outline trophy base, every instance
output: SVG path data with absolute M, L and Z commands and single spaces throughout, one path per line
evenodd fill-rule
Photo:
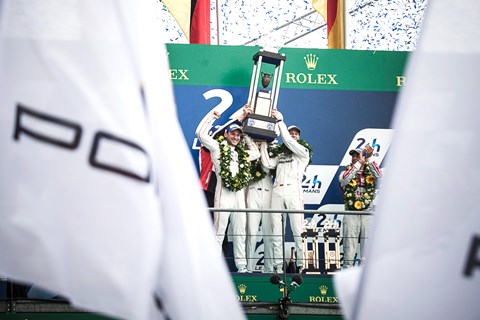
M 249 135 L 254 139 L 258 139 L 268 141 L 266 142 L 271 142 L 276 139 L 277 135 L 275 129 L 275 125 L 277 121 L 275 118 L 257 114 L 249 114 L 243 123 L 243 131 Z

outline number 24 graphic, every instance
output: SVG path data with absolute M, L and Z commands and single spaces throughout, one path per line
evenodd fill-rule
M 380 150 L 380 144 L 377 143 L 377 138 L 374 138 L 372 143 L 371 145 L 373 149 L 377 148 L 376 152 L 379 152 Z M 366 141 L 367 140 L 363 138 L 359 138 L 356 140 L 360 142 L 357 146 L 356 148 L 362 148 Z

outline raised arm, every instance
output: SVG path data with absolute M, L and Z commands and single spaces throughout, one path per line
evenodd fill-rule
M 245 104 L 242 111 L 243 111 L 242 113 L 237 119 L 241 124 L 249 114 L 253 113 L 253 111 L 248 103 L 246 104 Z
M 362 165 L 360 162 L 356 162 L 354 165 L 350 166 L 350 168 L 346 170 L 341 172 L 339 177 L 339 181 L 342 188 L 344 188 L 356 175 L 356 174 L 360 169 Z
M 283 120 L 283 115 L 275 109 L 272 113 L 273 117 L 274 117 L 278 120 L 277 124 L 283 141 L 288 148 L 295 154 L 299 157 L 305 160 L 309 161 L 309 150 L 300 144 L 294 139 L 291 137 L 286 125 Z
M 380 179 L 384 176 L 383 175 L 382 171 L 375 161 L 369 162 L 367 161 L 366 165 L 368 165 L 370 169 L 370 170 L 376 179 Z
M 367 144 L 364 149 L 366 153 L 366 157 L 364 159 L 363 156 L 363 151 L 360 156 L 361 160 L 366 163 L 364 164 L 369 167 L 370 170 L 374 176 L 377 180 L 382 178 L 383 174 L 380 168 L 375 161 L 370 161 L 371 157 L 373 154 L 373 148 L 369 145 L 371 144 Z
M 218 146 L 218 142 L 212 137 L 208 134 L 208 132 L 212 125 L 215 120 L 219 118 L 219 114 L 215 111 L 208 115 L 210 116 L 205 117 L 201 123 L 197 126 L 196 134 L 202 144 L 203 145 L 211 151 L 212 151 L 219 148 Z

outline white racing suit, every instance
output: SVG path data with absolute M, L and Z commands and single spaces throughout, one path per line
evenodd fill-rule
M 256 240 L 260 223 L 261 221 L 262 225 L 264 248 L 264 268 L 263 272 L 273 273 L 272 251 L 270 237 L 271 224 L 270 213 L 248 212 L 247 215 L 247 239 L 246 243 L 247 261 L 247 268 L 249 272 L 253 272 L 255 270 L 256 260 L 255 258 Z M 262 166 L 262 169 L 266 172 L 266 176 L 260 181 L 250 183 L 247 189 L 247 208 L 252 209 L 270 209 L 271 196 L 272 190 L 272 179 L 269 173 L 269 170 Z
M 365 258 L 364 254 L 365 242 L 369 235 L 370 224 L 371 216 L 367 215 L 345 215 L 343 219 L 343 247 L 344 255 L 343 266 L 346 268 L 353 266 L 358 244 L 358 239 L 360 236 L 360 257 L 361 261 Z M 365 190 L 365 178 L 361 169 L 361 163 L 358 161 L 347 170 L 341 172 L 339 177 L 340 185 L 343 189 L 352 179 L 356 179 L 357 183 L 356 196 L 361 197 Z M 382 173 L 378 165 L 374 161 L 366 163 L 376 180 L 380 179 L 382 177 Z M 365 210 L 370 210 L 368 206 Z
M 233 251 L 235 263 L 238 270 L 242 270 L 246 268 L 247 264 L 245 247 L 246 235 L 246 212 L 214 212 L 214 230 L 219 247 L 221 248 L 227 226 L 230 218 L 233 230 Z M 246 208 L 245 189 L 237 191 L 231 191 L 224 186 L 222 179 L 218 174 L 214 200 L 216 208 L 224 208 L 239 209 Z M 218 141 L 208 135 L 208 131 L 211 127 L 216 118 L 212 117 L 206 117 L 198 127 L 197 135 L 204 146 L 209 149 L 215 171 L 219 173 L 221 171 L 220 164 L 220 150 Z M 258 149 L 250 137 L 244 136 L 248 148 L 247 152 L 251 161 L 259 158 L 260 156 Z M 232 160 L 230 164 L 230 169 L 234 177 L 239 172 L 238 155 L 234 147 L 230 146 L 232 150 Z
M 304 172 L 309 162 L 309 150 L 300 144 L 291 137 L 284 122 L 279 120 L 278 125 L 282 139 L 285 144 L 293 153 L 287 155 L 283 154 L 270 159 L 266 143 L 262 143 L 261 148 L 261 157 L 265 158 L 266 167 L 270 169 L 276 169 L 276 175 L 273 187 L 271 206 L 272 209 L 294 209 L 303 210 L 304 206 L 301 183 L 303 178 Z M 275 270 L 279 270 L 283 268 L 284 256 L 282 241 L 282 218 L 285 222 L 285 215 L 274 213 L 272 216 L 272 232 L 273 262 Z M 294 213 L 288 213 L 290 224 L 295 242 L 297 261 L 297 267 L 303 267 L 303 248 L 301 236 L 304 218 L 304 214 Z

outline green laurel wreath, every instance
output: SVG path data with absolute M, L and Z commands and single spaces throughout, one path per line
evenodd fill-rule
M 271 157 L 275 157 L 281 154 L 288 155 L 294 153 L 283 143 L 281 144 L 269 149 L 269 154 Z M 298 140 L 297 142 L 301 145 L 308 149 L 309 153 L 309 161 L 308 165 L 310 165 L 312 162 L 313 150 L 311 146 L 304 140 Z
M 254 161 L 253 160 L 250 171 L 252 177 L 250 182 L 257 182 L 263 179 L 267 174 L 263 169 L 261 165 L 261 161 L 262 160 L 258 159 Z
M 271 157 L 275 157 L 281 154 L 288 155 L 294 153 L 283 143 L 281 144 L 276 146 L 268 149 L 269 155 Z M 308 149 L 309 153 L 309 161 L 308 166 L 312 163 L 313 148 L 304 140 L 300 139 L 301 140 L 296 141 L 303 146 Z M 272 177 L 276 177 L 276 168 L 269 171 Z
M 365 186 L 364 184 L 365 191 L 360 198 L 356 198 L 355 192 L 358 187 L 356 177 L 351 180 L 344 188 L 344 201 L 346 210 L 358 211 L 363 210 L 368 208 L 375 197 L 376 181 L 375 177 L 373 175 L 369 165 L 365 164 L 363 171 L 363 175 L 365 180 Z M 346 172 L 351 168 L 352 164 L 351 164 L 346 167 Z
M 234 177 L 230 169 L 230 165 L 232 158 L 232 151 L 231 147 L 226 140 L 224 136 L 217 137 L 220 149 L 220 171 L 219 175 L 222 179 L 224 185 L 228 190 L 233 191 L 238 191 L 245 187 L 250 181 L 252 176 L 250 171 L 251 165 L 248 154 L 240 142 L 235 148 L 238 155 L 239 165 L 239 169 L 238 173 Z

